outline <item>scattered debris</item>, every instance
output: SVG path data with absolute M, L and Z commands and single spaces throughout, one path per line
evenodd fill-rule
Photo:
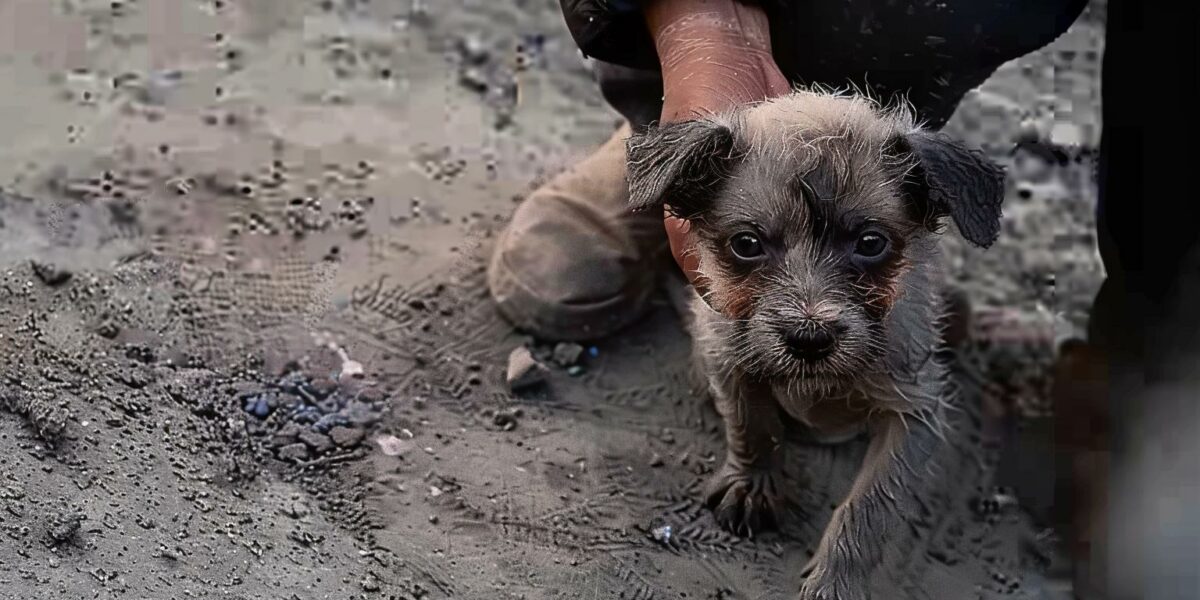
M 554 347 L 553 354 L 553 360 L 560 366 L 566 368 L 577 364 L 584 353 L 584 347 L 576 343 L 563 342 L 558 344 Z
M 298 436 L 298 439 L 315 452 L 319 454 L 324 453 L 333 448 L 334 444 L 330 437 L 311 429 L 302 431 Z
M 58 546 L 71 540 L 79 531 L 86 516 L 81 513 L 73 512 L 65 512 L 54 515 L 51 519 L 47 532 L 47 541 L 52 546 Z
M 277 453 L 280 459 L 286 460 L 294 462 L 299 462 L 305 460 L 309 457 L 309 447 L 303 443 L 292 443 L 278 449 Z
M 516 428 L 518 421 L 518 417 L 522 416 L 523 412 L 520 408 L 511 410 L 497 411 L 493 416 L 492 421 L 494 425 L 500 428 L 504 431 L 510 431 Z
M 652 539 L 660 544 L 664 546 L 670 547 L 673 530 L 672 526 L 668 524 L 666 524 L 653 528 L 650 533 Z
M 412 448 L 412 443 L 400 439 L 391 435 L 381 435 L 374 438 L 375 443 L 379 446 L 381 451 L 388 456 L 399 456 L 404 454 Z
M 373 574 L 369 574 L 360 581 L 360 585 L 365 592 L 377 592 L 381 590 L 381 586 L 377 577 Z
M 506 380 L 511 391 L 516 392 L 544 383 L 549 370 L 534 357 L 528 348 L 524 346 L 519 346 L 511 352 L 509 357 Z
M 365 433 L 360 429 L 342 426 L 337 426 L 330 429 L 329 437 L 335 445 L 345 448 L 352 447 L 359 445 L 365 437 Z
M 347 359 L 343 362 L 340 374 L 340 378 L 360 378 L 365 375 L 365 371 L 363 365 L 356 361 Z
M 31 260 L 31 266 L 34 273 L 44 284 L 53 287 L 58 286 L 69 280 L 73 276 L 72 272 L 64 268 L 49 262 Z

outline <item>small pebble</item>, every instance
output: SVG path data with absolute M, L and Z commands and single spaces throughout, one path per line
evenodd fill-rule
M 323 453 L 333 448 L 333 441 L 326 435 L 311 429 L 303 430 L 298 436 L 298 439 L 317 453 Z
M 252 414 L 259 418 L 266 418 L 270 412 L 269 402 L 265 396 L 259 396 L 255 402 L 252 410 Z
M 583 346 L 573 343 L 564 342 L 556 345 L 553 351 L 553 358 L 554 362 L 563 367 L 569 367 L 578 363 L 584 351 Z
M 373 575 L 369 575 L 361 581 L 360 584 L 363 590 L 369 592 L 377 592 L 381 590 L 380 584 L 377 578 Z
M 535 386 L 544 382 L 548 373 L 548 369 L 534 358 L 527 347 L 521 346 L 516 348 L 510 353 L 506 376 L 507 383 L 511 391 L 516 392 Z
M 54 287 L 62 284 L 69 280 L 73 275 L 70 271 L 48 262 L 31 261 L 31 266 L 34 273 L 44 284 Z
M 665 546 L 670 545 L 670 542 L 672 534 L 672 525 L 663 525 L 655 528 L 651 532 L 652 538 L 659 543 Z
M 293 443 L 282 447 L 278 451 L 278 455 L 280 459 L 296 462 L 308 459 L 309 453 L 308 446 L 302 443 Z
M 460 54 L 468 64 L 479 65 L 486 63 L 490 57 L 490 53 L 487 48 L 482 39 L 475 35 L 463 36 L 457 40 L 457 48 Z
M 391 435 L 382 435 L 377 437 L 373 440 L 379 445 L 381 451 L 388 456 L 400 456 L 409 450 L 412 446 L 411 442 L 407 442 Z
M 496 414 L 493 418 L 493 424 L 505 431 L 512 431 L 517 425 L 517 421 L 514 415 L 502 412 Z
M 329 436 L 333 443 L 340 447 L 353 447 L 359 445 L 365 436 L 364 432 L 360 429 L 342 426 L 336 426 L 329 430 Z
M 339 378 L 362 377 L 365 373 L 363 365 L 357 361 L 347 360 L 343 362 Z

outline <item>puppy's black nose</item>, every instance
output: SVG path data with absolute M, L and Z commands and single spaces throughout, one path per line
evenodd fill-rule
M 823 327 L 809 326 L 795 329 L 786 335 L 786 342 L 790 351 L 798 358 L 812 362 L 826 357 L 832 352 L 835 346 L 835 339 L 832 333 Z

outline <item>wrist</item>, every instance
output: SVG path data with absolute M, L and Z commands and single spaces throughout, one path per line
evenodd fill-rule
M 690 41 L 714 41 L 769 53 L 771 49 L 769 23 L 766 14 L 760 7 L 744 3 L 739 0 L 646 0 L 643 5 L 645 20 L 657 47 L 670 51 Z M 697 40 L 694 34 L 705 34 L 704 38 Z

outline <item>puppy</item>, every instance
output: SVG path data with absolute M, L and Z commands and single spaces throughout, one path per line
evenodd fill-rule
M 1004 174 L 996 165 L 943 134 L 922 129 L 906 107 L 884 108 L 861 96 L 799 90 L 793 94 L 709 119 L 659 125 L 630 137 L 626 148 L 631 207 L 635 210 L 667 210 L 691 223 L 700 265 L 691 324 L 697 362 L 725 426 L 727 449 L 724 465 L 707 484 L 707 502 L 723 527 L 745 536 L 773 524 L 782 504 L 778 480 L 785 427 L 799 425 L 819 441 L 839 442 L 866 432 L 872 437 L 866 457 L 847 497 L 836 510 L 806 573 L 802 599 L 867 599 L 867 578 L 881 558 L 881 540 L 903 524 L 902 490 L 923 471 L 941 436 L 937 426 L 948 394 L 946 366 L 933 358 L 942 338 L 942 270 L 938 236 L 949 219 L 973 245 L 988 247 L 999 234 Z

